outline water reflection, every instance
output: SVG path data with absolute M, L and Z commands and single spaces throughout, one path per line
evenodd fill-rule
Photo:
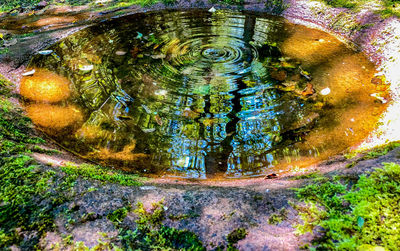
M 46 100 L 32 98 L 21 89 L 21 94 L 30 100 L 27 109 L 34 122 L 67 147 L 89 158 L 115 165 L 126 170 L 194 178 L 207 178 L 222 174 L 226 177 L 256 176 L 270 172 L 272 168 L 311 162 L 339 152 L 361 140 L 372 128 L 384 106 L 368 95 L 377 87 L 369 82 L 375 71 L 370 63 L 325 33 L 290 24 L 279 18 L 222 11 L 214 12 L 193 11 L 139 14 L 103 23 L 81 31 L 50 48 L 55 52 L 50 55 L 36 55 L 30 66 L 40 72 L 47 71 L 71 82 L 67 90 L 58 87 L 65 96 L 53 100 L 52 109 L 79 109 L 79 115 L 69 112 L 64 113 L 71 120 L 59 126 L 40 120 L 45 114 L 39 109 L 48 110 Z M 349 59 L 357 74 L 335 84 L 335 67 Z M 352 126 L 353 133 L 343 140 L 343 133 L 348 130 L 350 121 L 343 121 L 343 117 L 359 118 L 372 123 Z M 333 91 L 329 97 L 321 96 L 318 91 L 329 86 Z M 44 96 L 48 93 L 42 84 L 37 90 Z M 350 90 L 356 92 L 349 101 L 344 98 Z M 337 53 L 343 55 L 341 60 L 331 56 Z M 337 84 L 345 87 L 335 89 Z M 337 140 L 341 144 L 331 144 Z

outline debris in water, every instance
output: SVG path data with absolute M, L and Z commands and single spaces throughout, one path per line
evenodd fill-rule
M 165 96 L 167 94 L 167 90 L 156 90 L 155 93 L 155 95 Z
M 85 66 L 81 66 L 80 65 L 79 70 L 86 72 L 92 71 L 91 70 L 95 67 L 92 65 L 83 65 Z
M 320 94 L 325 96 L 326 95 L 330 94 L 331 91 L 329 87 L 325 88 L 320 91 Z
M 312 84 L 311 83 L 307 83 L 306 87 L 301 93 L 301 95 L 306 96 L 308 96 L 314 94 L 314 89 Z
M 155 128 L 150 128 L 148 129 L 142 129 L 143 132 L 147 133 L 151 133 L 155 131 Z
M 306 70 L 305 72 L 301 67 L 299 67 L 300 71 L 300 74 L 308 80 L 312 80 L 311 79 L 310 72 L 309 74 Z
M 387 101 L 384 97 L 381 97 L 378 93 L 374 93 L 369 95 L 372 97 L 374 97 L 379 100 L 384 104 L 388 102 Z
M 139 32 L 137 32 L 137 36 L 136 37 L 137 39 L 141 39 L 143 36 L 143 34 Z
M 146 105 L 142 104 L 141 106 L 143 107 L 146 112 L 146 113 L 151 114 L 151 111 Z
M 166 58 L 166 55 L 164 54 L 160 54 L 156 55 L 151 55 L 151 58 L 156 59 L 162 59 Z
M 160 116 L 158 114 L 154 116 L 154 118 L 158 125 L 162 126 L 163 124 L 163 122 Z
M 216 12 L 216 9 L 213 7 L 211 7 L 208 11 L 212 13 Z
M 35 73 L 35 69 L 32 70 L 24 73 L 23 72 L 22 76 L 30 76 L 34 74 Z
M 274 173 L 270 174 L 267 175 L 267 177 L 266 175 L 264 179 L 273 179 L 278 177 L 278 175 Z
M 122 56 L 126 54 L 128 52 L 122 51 L 116 51 L 115 54 L 119 56 Z
M 44 51 L 39 51 L 38 54 L 43 55 L 48 55 L 52 53 L 54 51 L 52 50 L 42 50 Z

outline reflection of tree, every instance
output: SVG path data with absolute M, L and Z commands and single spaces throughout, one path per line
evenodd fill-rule
M 278 23 L 269 23 L 268 29 L 261 25 L 263 19 L 249 16 L 234 16 L 224 13 L 209 13 L 183 18 L 173 13 L 166 13 L 161 17 L 153 14 L 154 19 L 140 15 L 128 18 L 130 22 L 117 21 L 84 30 L 65 40 L 53 48 L 57 56 L 34 62 L 38 66 L 58 72 L 70 78 L 74 85 L 75 93 L 68 102 L 78 103 L 86 112 L 87 121 L 72 137 L 64 140 L 75 142 L 76 150 L 94 156 L 96 152 L 116 157 L 125 154 L 145 154 L 151 156 L 151 165 L 168 167 L 178 175 L 203 178 L 217 172 L 225 172 L 229 175 L 245 173 L 252 174 L 260 173 L 273 159 L 272 150 L 280 139 L 281 126 L 277 118 L 281 98 L 279 93 L 272 89 L 273 84 L 264 67 L 274 61 L 270 54 L 279 55 L 278 48 L 264 44 L 276 37 Z M 240 59 L 233 64 L 207 61 L 200 54 L 202 45 L 213 44 L 219 48 L 236 47 L 241 50 Z M 263 52 L 262 57 L 256 61 L 251 42 Z M 79 69 L 86 65 L 94 65 L 93 70 L 85 71 Z M 127 54 L 116 55 L 116 51 L 123 51 Z M 131 27 L 133 22 L 138 31 Z M 189 39 L 190 43 L 184 44 Z

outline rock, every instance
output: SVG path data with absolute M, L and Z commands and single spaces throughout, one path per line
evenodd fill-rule
M 35 6 L 39 9 L 41 9 L 47 6 L 49 4 L 45 1 L 41 1 Z

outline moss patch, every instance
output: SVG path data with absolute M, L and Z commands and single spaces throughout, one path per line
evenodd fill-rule
M 79 176 L 83 178 L 88 178 L 97 180 L 105 182 L 115 183 L 126 186 L 138 186 L 143 184 L 139 180 L 145 180 L 136 175 L 128 174 L 118 171 L 114 171 L 97 165 L 85 164 L 78 165 L 73 163 L 68 163 L 64 166 L 60 167 L 62 171 L 69 175 L 74 175 Z
M 355 185 L 347 185 L 338 178 L 322 184 L 318 183 L 312 184 L 298 190 L 297 194 L 300 199 L 305 202 L 307 206 L 297 206 L 304 223 L 297 226 L 298 232 L 303 233 L 315 230 L 316 225 L 322 227 L 323 237 L 318 239 L 314 240 L 313 244 L 317 249 L 338 250 L 355 250 L 363 246 L 378 247 L 383 247 L 388 250 L 397 250 L 400 245 L 400 213 L 398 205 L 400 198 L 400 166 L 393 163 L 384 163 L 384 167 L 375 170 L 368 175 L 362 175 Z

